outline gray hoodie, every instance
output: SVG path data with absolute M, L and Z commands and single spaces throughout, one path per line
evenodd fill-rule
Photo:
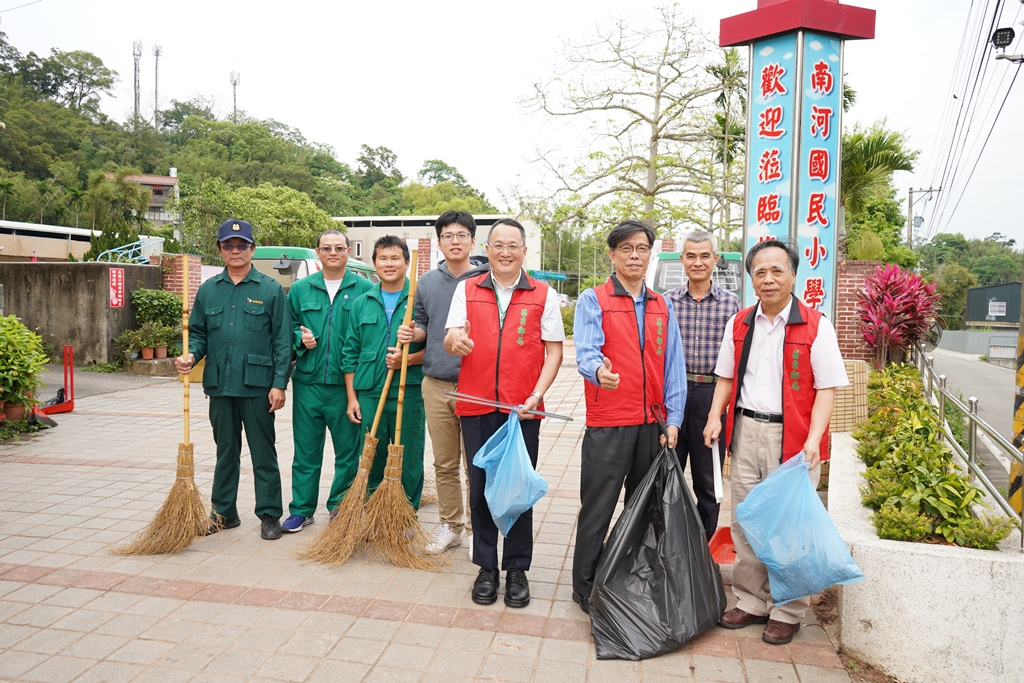
M 459 282 L 489 271 L 490 267 L 486 257 L 475 255 L 470 257 L 472 268 L 457 278 L 450 272 L 444 261 L 439 262 L 437 268 L 429 271 L 420 277 L 417 287 L 414 318 L 415 326 L 427 332 L 426 345 L 423 360 L 423 371 L 427 376 L 446 382 L 458 382 L 461 361 L 460 357 L 448 354 L 443 345 L 443 341 L 446 334 L 445 324 L 448 317 L 450 305 L 456 288 Z

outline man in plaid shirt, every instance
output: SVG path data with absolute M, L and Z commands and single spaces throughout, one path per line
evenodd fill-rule
M 719 258 L 716 238 L 708 232 L 692 231 L 685 236 L 680 258 L 688 280 L 685 284 L 666 293 L 665 297 L 672 307 L 681 332 L 687 372 L 687 398 L 676 450 L 681 464 L 685 470 L 688 455 L 691 463 L 691 475 L 699 512 L 708 540 L 717 528 L 720 505 L 715 499 L 712 450 L 704 444 L 703 430 L 707 423 L 718 377 L 713 375 L 727 322 L 741 309 L 740 298 L 712 282 L 712 275 Z M 725 452 L 724 446 L 718 455 L 724 462 Z

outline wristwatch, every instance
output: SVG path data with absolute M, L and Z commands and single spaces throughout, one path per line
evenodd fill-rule
M 542 395 L 534 391 L 535 392 L 531 392 L 528 396 L 532 396 L 537 397 L 539 402 L 543 402 L 544 399 Z

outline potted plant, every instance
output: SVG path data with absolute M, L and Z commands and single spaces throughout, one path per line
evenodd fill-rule
M 155 355 L 159 358 L 166 358 L 168 340 L 173 334 L 173 328 L 158 322 L 146 322 L 141 325 L 137 332 L 142 358 L 144 360 L 150 360 L 154 358 L 156 349 L 162 346 L 162 355 Z
M 48 359 L 43 347 L 41 337 L 30 330 L 14 315 L 0 317 L 0 396 L 4 404 L 3 410 L 8 419 L 14 420 L 23 419 L 27 407 L 39 403 L 34 397 L 41 383 L 39 375 Z

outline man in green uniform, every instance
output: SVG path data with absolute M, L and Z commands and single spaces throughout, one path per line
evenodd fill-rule
M 255 513 L 262 520 L 261 536 L 269 540 L 281 538 L 281 481 L 275 444 L 274 412 L 284 407 L 291 355 L 291 322 L 284 292 L 279 283 L 251 266 L 254 242 L 251 224 L 230 218 L 218 228 L 218 249 L 225 264 L 225 270 L 201 285 L 196 295 L 189 321 L 189 358 L 178 357 L 175 363 L 179 373 L 188 373 L 195 362 L 205 357 L 207 361 L 203 377 L 204 390 L 209 398 L 209 415 L 217 448 L 217 456 L 211 497 L 214 514 L 224 520 L 211 522 L 209 533 L 241 525 L 236 504 L 240 467 L 241 433 L 244 426 L 254 471 L 256 504 Z
M 329 230 L 320 235 L 316 246 L 323 269 L 294 283 L 288 295 L 293 331 L 293 345 L 298 359 L 293 372 L 293 421 L 294 455 L 292 466 L 292 499 L 289 506 L 290 516 L 281 524 L 285 532 L 298 532 L 311 523 L 317 506 L 326 430 L 330 430 L 335 456 L 335 482 L 351 481 L 356 474 L 362 443 L 360 427 L 347 419 L 342 398 L 345 384 L 341 366 L 342 346 L 350 331 L 350 307 L 359 296 L 374 286 L 369 280 L 346 268 L 350 253 L 347 235 L 337 230 Z M 333 488 L 327 500 L 327 509 L 333 511 L 345 490 Z
M 410 258 L 408 247 L 400 238 L 388 235 L 377 240 L 371 255 L 380 283 L 355 301 L 350 312 L 351 331 L 345 341 L 342 353 L 342 370 L 345 374 L 348 399 L 347 415 L 352 422 L 367 430 L 371 427 L 389 368 L 396 370 L 378 430 L 378 448 L 369 480 L 370 492 L 382 481 L 387 458 L 387 446 L 394 439 L 402 352 L 397 347 L 397 332 L 403 321 L 407 305 L 413 305 L 408 299 L 409 282 L 406 276 Z M 402 482 L 407 496 L 414 508 L 418 509 L 424 481 L 423 466 L 425 427 L 424 405 L 421 392 L 423 343 L 410 344 L 400 444 L 404 447 Z M 347 491 L 355 472 L 343 481 L 335 480 L 332 491 Z

